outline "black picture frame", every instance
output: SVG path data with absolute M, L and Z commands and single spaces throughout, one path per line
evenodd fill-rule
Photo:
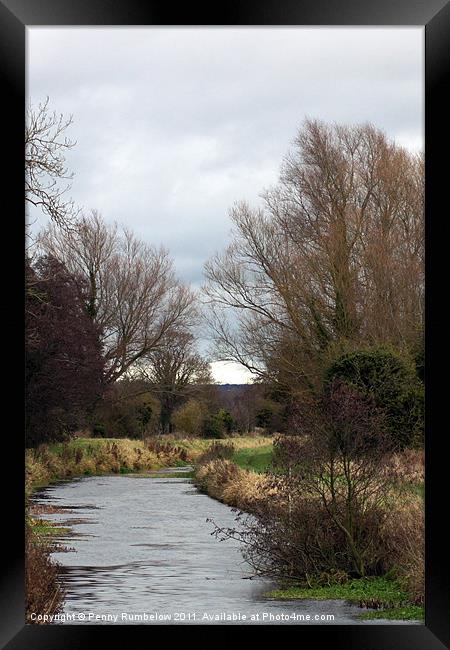
M 448 519 L 446 484 L 447 456 L 445 452 L 446 424 L 446 373 L 448 366 L 445 341 L 448 319 L 444 318 L 448 222 L 444 209 L 448 183 L 448 150 L 446 139 L 448 108 L 444 95 L 450 60 L 450 6 L 445 0 L 262 0 L 258 2 L 232 1 L 204 6 L 187 3 L 177 6 L 157 0 L 0 0 L 0 64 L 4 117 L 4 135 L 8 142 L 5 159 L 3 205 L 8 202 L 2 218 L 13 227 L 3 247 L 22 252 L 24 247 L 23 152 L 22 146 L 25 115 L 25 28 L 39 25 L 292 25 L 425 26 L 426 247 L 426 612 L 425 625 L 298 626 L 294 630 L 297 641 L 331 645 L 335 648 L 433 650 L 450 647 L 450 605 L 449 556 L 446 531 Z M 9 649 L 90 648 L 113 641 L 113 646 L 133 642 L 140 626 L 43 626 L 25 625 L 23 504 L 24 498 L 23 438 L 18 431 L 20 421 L 16 413 L 14 431 L 5 431 L 11 441 L 8 456 L 11 472 L 4 498 L 7 533 L 2 535 L 4 544 L 0 595 L 1 643 Z M 12 355 L 7 368 L 18 368 L 17 351 L 22 349 L 21 307 L 11 310 L 23 288 L 7 286 L 4 291 L 2 303 L 6 346 Z M 221 640 L 228 636 L 236 627 L 222 627 Z M 279 637 L 286 628 L 271 626 L 269 631 Z M 18 394 L 19 376 L 15 385 L 10 385 L 11 397 Z M 152 642 L 154 634 L 147 627 L 147 642 Z M 2 276 L 6 280 L 11 274 L 11 266 Z M 15 266 L 13 273 L 21 282 L 21 275 Z M 214 635 L 215 628 L 206 628 L 207 633 Z M 182 626 L 179 630 L 185 636 L 188 630 Z M 198 633 L 198 627 L 190 627 L 190 632 Z M 269 628 L 257 628 L 266 635 Z

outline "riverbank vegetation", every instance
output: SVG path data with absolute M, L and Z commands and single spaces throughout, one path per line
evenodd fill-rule
M 402 583 L 391 576 L 387 578 L 381 577 L 347 580 L 347 582 L 335 582 L 331 584 L 312 587 L 291 586 L 284 589 L 274 590 L 265 594 L 266 597 L 281 600 L 313 599 L 322 600 L 342 599 L 359 606 L 370 608 L 370 610 L 359 615 L 360 619 L 420 620 L 424 619 L 424 606 L 410 604 L 410 597 Z
M 25 535 L 25 573 L 26 605 L 26 621 L 32 623 L 30 615 L 34 613 L 53 615 L 60 611 L 64 602 L 65 591 L 59 580 L 59 565 L 52 560 L 51 556 L 54 546 L 47 538 L 47 533 L 42 533 L 27 517 Z
M 257 574 L 276 578 L 287 589 L 275 592 L 278 597 L 319 597 L 318 593 L 351 594 L 386 610 L 386 616 L 413 616 L 423 604 L 424 283 L 423 158 L 398 146 L 372 125 L 329 125 L 313 120 L 304 121 L 282 165 L 278 184 L 263 193 L 261 208 L 237 202 L 230 212 L 234 227 L 230 245 L 205 263 L 205 284 L 201 294 L 179 279 L 169 252 L 137 237 L 132 231 L 106 221 L 96 210 L 79 214 L 58 192 L 58 179 L 67 178 L 63 152 L 73 145 L 63 136 L 71 121 L 49 114 L 47 104 L 30 113 L 27 130 L 27 201 L 40 200 L 51 221 L 28 247 L 26 263 L 26 470 L 27 492 L 56 480 L 106 473 L 121 473 L 194 463 L 196 485 L 213 497 L 238 509 L 236 528 L 224 529 L 215 521 L 216 537 L 240 539 L 245 557 Z M 197 341 L 207 322 L 215 360 L 238 362 L 253 373 L 255 383 L 244 386 L 216 386 L 211 378 L 209 357 L 200 351 Z M 41 565 L 50 583 L 42 591 L 50 609 L 58 604 L 47 547 L 42 545 Z M 34 558 L 41 545 L 30 541 L 29 552 Z M 50 174 L 49 185 L 41 185 L 44 172 Z
M 62 443 L 44 444 L 26 450 L 25 463 L 27 493 L 56 481 L 91 475 L 137 472 L 186 465 L 195 462 L 212 444 L 211 440 L 195 438 L 178 438 L 174 436 L 158 436 L 146 440 L 89 438 L 78 438 Z M 237 459 L 266 457 L 271 448 L 271 438 L 253 436 L 226 439 L 222 441 L 222 446 L 230 450 L 231 455 Z
M 286 587 L 267 595 L 274 598 L 343 598 L 363 606 L 386 611 L 386 618 L 423 618 L 424 567 L 423 544 L 423 503 L 417 487 L 423 485 L 424 457 L 421 451 L 406 451 L 385 456 L 384 478 L 379 481 L 387 491 L 378 495 L 377 504 L 365 501 L 365 512 L 360 512 L 357 498 L 353 503 L 345 502 L 345 509 L 340 513 L 338 500 L 343 495 L 334 494 L 335 504 L 323 502 L 324 495 L 307 489 L 307 483 L 281 472 L 277 462 L 278 446 L 291 445 L 293 441 L 279 438 L 275 442 L 274 460 L 263 474 L 240 467 L 232 461 L 233 453 L 217 444 L 198 460 L 194 478 L 199 488 L 211 496 L 237 509 L 237 525 L 232 529 L 222 528 L 218 522 L 212 522 L 216 537 L 223 542 L 229 538 L 237 539 L 242 543 L 244 556 L 258 575 L 276 577 Z M 345 527 L 349 511 L 352 515 L 353 539 Z M 338 485 L 343 477 L 336 472 L 334 479 Z M 316 475 L 317 484 L 325 477 Z M 383 619 L 382 611 L 373 615 Z
M 41 487 L 55 481 L 84 476 L 114 473 L 125 473 L 129 472 L 156 469 L 163 467 L 186 463 L 188 457 L 185 450 L 174 445 L 153 442 L 145 443 L 140 441 L 121 439 L 116 440 L 88 439 L 77 439 L 66 443 L 42 444 L 34 449 L 27 449 L 26 454 L 26 484 L 29 491 L 37 487 Z
M 205 271 L 211 333 L 221 357 L 239 362 L 253 372 L 267 388 L 268 404 L 258 415 L 261 425 L 277 422 L 273 468 L 261 477 L 237 467 L 229 458 L 206 458 L 197 470 L 198 485 L 252 515 L 239 515 L 237 527 L 226 530 L 215 524 L 218 538 L 234 537 L 242 542 L 244 555 L 257 572 L 313 590 L 323 580 L 367 581 L 394 572 L 412 606 L 423 605 L 423 542 L 424 320 L 423 158 L 398 146 L 372 125 L 345 126 L 305 120 L 283 162 L 278 183 L 264 192 L 261 206 L 253 208 L 242 200 L 230 210 L 234 228 L 231 244 L 208 261 Z

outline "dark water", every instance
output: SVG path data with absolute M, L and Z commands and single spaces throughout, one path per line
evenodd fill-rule
M 360 622 L 355 617 L 363 610 L 342 601 L 272 601 L 263 597 L 263 592 L 275 585 L 260 579 L 244 579 L 251 576 L 250 567 L 243 562 L 238 543 L 233 541 L 218 542 L 211 534 L 213 526 L 205 521 L 209 517 L 222 526 L 234 526 L 234 514 L 230 508 L 198 492 L 190 479 L 169 475 L 147 477 L 138 475 L 91 477 L 51 486 L 36 495 L 33 502 L 62 507 L 66 512 L 43 517 L 72 528 L 71 535 L 62 541 L 74 551 L 54 553 L 54 557 L 63 567 L 62 579 L 67 591 L 64 614 L 68 619 L 55 622 L 74 624 L 143 624 L 210 624 L 214 623 L 251 624 L 325 624 L 384 623 L 388 621 Z M 334 615 L 334 620 L 314 620 L 315 615 Z M 309 614 L 312 620 L 306 622 L 298 617 Z

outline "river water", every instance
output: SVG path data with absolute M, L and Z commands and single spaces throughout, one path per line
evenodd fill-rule
M 62 566 L 61 578 L 66 588 L 66 598 L 61 623 L 80 624 L 327 624 L 385 623 L 389 621 L 358 621 L 357 616 L 362 610 L 343 601 L 277 601 L 264 598 L 263 593 L 274 586 L 265 580 L 251 577 L 250 567 L 243 561 L 238 542 L 231 540 L 221 542 L 211 535 L 214 526 L 207 519 L 213 519 L 218 525 L 233 527 L 235 514 L 229 507 L 199 492 L 190 479 L 183 476 L 178 468 L 175 473 L 89 477 L 57 484 L 40 491 L 32 498 L 35 504 L 56 506 L 61 512 L 43 515 L 47 519 L 71 528 L 71 533 L 60 540 L 73 550 L 52 554 Z M 326 615 L 334 615 L 334 620 L 323 620 Z

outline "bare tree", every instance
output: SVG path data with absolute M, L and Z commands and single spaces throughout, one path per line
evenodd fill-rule
M 225 252 L 214 256 L 205 266 L 205 296 L 211 308 L 211 324 L 220 358 L 238 361 L 255 372 L 276 379 L 280 372 L 286 376 L 288 383 L 309 386 L 314 385 L 318 360 L 331 343 L 338 341 L 381 340 L 402 343 L 414 340 L 423 320 L 423 246 L 423 160 L 387 140 L 384 134 L 370 125 L 347 127 L 307 120 L 295 139 L 293 150 L 284 160 L 278 185 L 263 195 L 264 208 L 253 209 L 245 203 L 237 203 L 230 212 L 235 228 L 232 242 Z
M 70 189 L 73 173 L 69 172 L 66 164 L 65 155 L 76 143 L 66 137 L 65 133 L 73 121 L 72 116 L 66 118 L 61 114 L 49 111 L 49 98 L 36 108 L 28 105 L 25 135 L 25 199 L 27 203 L 38 207 L 61 227 L 71 224 L 77 213 L 72 200 L 66 198 L 66 193 Z
M 50 225 L 39 235 L 38 242 L 40 249 L 64 263 L 67 269 L 85 280 L 89 286 L 86 308 L 91 317 L 100 328 L 106 367 L 106 380 L 109 384 L 132 370 L 137 362 L 159 347 L 179 329 L 194 320 L 195 310 L 194 304 L 195 296 L 189 288 L 179 282 L 175 275 L 172 261 L 164 248 L 157 249 L 142 242 L 130 230 L 119 230 L 116 225 L 107 225 L 97 212 L 93 211 L 89 216 L 84 216 L 69 231 L 56 225 Z
M 360 575 L 364 575 L 369 558 L 373 559 L 373 540 L 367 530 L 367 515 L 376 515 L 377 525 L 388 515 L 389 488 L 392 478 L 383 470 L 389 455 L 395 448 L 394 441 L 386 429 L 384 412 L 377 408 L 373 400 L 364 397 L 341 380 L 335 378 L 319 401 L 303 402 L 295 416 L 295 423 L 291 430 L 297 430 L 298 436 L 285 436 L 278 439 L 276 461 L 283 468 L 288 468 L 288 480 L 298 484 L 305 496 L 319 500 L 330 520 L 343 535 L 349 558 L 355 571 Z
M 152 350 L 140 359 L 139 369 L 143 378 L 150 383 L 153 392 L 159 399 L 161 406 L 161 426 L 163 434 L 169 432 L 171 425 L 171 417 L 176 407 L 190 397 L 195 396 L 196 389 L 199 385 L 210 384 L 212 380 L 209 363 L 197 352 L 194 335 L 189 331 L 182 330 L 166 337 L 160 346 Z
M 394 496 L 392 492 L 392 475 L 384 469 L 393 445 L 384 430 L 382 413 L 343 382 L 335 382 L 319 401 L 311 400 L 297 415 L 298 435 L 278 436 L 274 445 L 274 472 L 262 489 L 263 497 L 249 501 L 248 510 L 252 517 L 240 514 L 236 528 L 221 527 L 214 523 L 216 536 L 220 539 L 234 538 L 243 543 L 243 555 L 258 574 L 310 583 L 325 576 L 337 578 L 348 575 L 361 576 L 377 574 L 382 566 L 391 566 L 383 535 L 383 527 L 390 518 Z

